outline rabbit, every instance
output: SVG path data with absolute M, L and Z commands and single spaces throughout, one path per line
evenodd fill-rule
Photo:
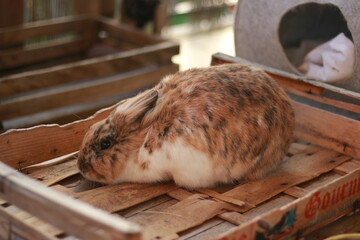
M 226 64 L 204 68 L 195 68 L 164 77 L 156 86 L 118 104 L 107 118 L 91 126 L 85 135 L 79 152 L 78 167 L 82 175 L 87 179 L 107 184 L 126 182 L 143 183 L 151 183 L 172 180 L 179 186 L 190 189 L 210 187 L 223 183 L 227 184 L 242 181 L 252 181 L 262 178 L 281 163 L 292 139 L 294 124 L 294 113 L 289 98 L 276 81 L 260 69 L 249 65 L 239 64 Z

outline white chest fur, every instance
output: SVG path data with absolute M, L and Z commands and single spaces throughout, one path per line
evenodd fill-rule
M 228 175 L 225 169 L 214 169 L 213 164 L 203 152 L 197 150 L 190 146 L 184 144 L 183 139 L 179 139 L 174 143 L 169 143 L 165 142 L 159 150 L 156 150 L 150 154 L 144 147 L 141 148 L 138 155 L 139 163 L 129 162 L 125 168 L 119 180 L 119 181 L 140 182 L 157 182 L 173 179 L 176 184 L 189 188 L 197 188 L 212 185 L 217 182 L 223 182 L 227 181 Z M 145 163 L 147 167 L 145 169 L 140 166 Z

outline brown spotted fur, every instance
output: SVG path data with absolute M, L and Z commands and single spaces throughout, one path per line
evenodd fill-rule
M 185 139 L 186 144 L 207 154 L 209 162 L 213 167 L 222 166 L 227 169 L 248 168 L 246 175 L 228 177 L 232 181 L 242 178 L 253 180 L 262 177 L 270 170 L 279 164 L 288 147 L 292 137 L 294 124 L 294 117 L 292 108 L 288 97 L 275 81 L 261 70 L 253 67 L 239 64 L 228 64 L 214 67 L 192 69 L 169 76 L 152 89 L 122 103 L 118 108 L 125 104 L 129 105 L 128 109 L 118 112 L 114 111 L 107 119 L 94 125 L 85 136 L 79 156 L 78 166 L 84 176 L 90 179 L 107 183 L 114 182 L 121 173 L 130 156 L 134 157 L 135 165 L 137 161 L 136 156 L 140 148 L 144 147 L 150 154 L 161 149 L 164 142 L 174 143 L 179 136 Z M 113 140 L 113 145 L 110 149 L 101 151 L 99 145 L 100 140 L 107 137 Z M 146 170 L 152 162 L 142 163 L 140 168 Z

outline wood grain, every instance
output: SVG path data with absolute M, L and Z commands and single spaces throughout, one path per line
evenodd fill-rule
M 91 125 L 107 117 L 115 106 L 102 110 L 87 119 L 69 124 L 61 126 L 55 124 L 39 126 L 28 129 L 12 130 L 6 132 L 0 135 L 0 151 L 2 155 L 1 161 L 6 164 L 14 168 L 19 169 L 35 164 L 39 163 L 74 152 L 78 150 L 85 133 Z
M 163 213 L 155 214 L 148 218 L 145 218 L 138 222 L 140 224 L 144 226 L 143 233 L 143 239 L 153 239 L 157 237 L 165 237 L 173 233 L 177 233 L 198 225 L 224 211 L 224 203 L 215 201 L 212 199 L 204 197 L 204 195 L 194 195 L 170 207 L 163 211 Z
M 118 184 L 116 185 L 111 185 L 98 188 L 80 193 L 76 196 L 80 200 L 86 202 L 92 205 L 109 212 L 116 212 L 130 207 L 159 196 L 171 191 L 177 187 L 171 184 L 156 185 L 150 184 Z
M 86 79 L 93 79 L 132 70 L 156 63 L 159 64 L 171 63 L 171 57 L 179 52 L 179 44 L 172 42 L 163 42 L 154 45 L 142 47 L 124 52 L 113 54 L 110 56 L 104 56 L 56 66 L 43 69 L 30 71 L 3 77 L 0 78 L 0 97 L 12 96 L 19 93 L 67 83 L 80 81 Z
M 341 155 L 337 152 L 319 148 L 320 147 L 313 147 L 313 152 L 309 153 L 295 155 L 288 160 L 269 176 L 262 180 L 250 182 L 240 185 L 225 193 L 223 195 L 238 199 L 251 204 L 257 205 L 286 190 L 293 186 L 302 183 L 331 170 L 340 164 L 352 158 Z M 300 160 L 302 164 L 298 164 Z
M 17 235 L 25 239 L 51 240 L 53 240 L 57 239 L 52 235 L 47 232 L 42 231 L 35 226 L 30 224 L 30 223 L 25 221 L 13 214 L 8 212 L 5 208 L 0 207 L 0 222 L 1 220 L 0 229 L 0 239 L 10 239 L 9 237 L 12 233 Z
M 139 233 L 140 229 L 135 225 L 123 220 L 121 218 L 110 215 L 91 206 L 77 201 L 35 182 L 35 181 L 19 173 L 0 162 L 0 170 L 1 186 L 0 197 L 27 211 L 40 219 L 49 223 L 56 227 L 62 229 L 66 232 L 77 237 L 87 239 L 122 239 L 126 238 L 133 239 L 140 239 Z M 102 232 L 97 230 L 102 228 Z
M 13 49 L 4 51 L 0 51 L 0 66 L 3 68 L 8 68 L 19 67 L 25 65 L 34 64 L 48 60 L 82 52 L 86 50 L 89 44 L 87 43 L 85 38 L 80 37 L 70 40 L 58 40 L 40 44 L 37 44 L 36 47 L 32 47 L 24 49 Z
M 12 98 L 2 101 L 0 105 L 0 117 L 4 120 L 51 109 L 76 104 L 99 100 L 103 98 L 109 97 L 143 88 L 152 86 L 159 82 L 164 75 L 178 71 L 178 65 L 170 64 L 163 66 L 152 65 L 119 75 L 112 76 L 107 78 L 84 82 L 74 85 L 67 85 L 49 90 Z
M 5 47 L 11 45 L 22 44 L 24 41 L 39 38 L 44 36 L 59 35 L 64 33 L 75 32 L 83 32 L 87 24 L 94 25 L 95 21 L 84 16 L 73 16 L 67 17 L 54 19 L 50 20 L 33 22 L 19 25 L 11 27 L 5 28 L 0 29 L 0 47 Z
M 296 123 L 294 136 L 296 137 L 320 146 L 335 150 L 338 152 L 355 157 L 360 157 L 360 134 L 360 122 L 352 119 L 348 118 L 319 109 L 293 101 L 293 106 L 295 111 Z
M 28 176 L 39 181 L 40 182 L 45 185 L 50 186 L 66 178 L 74 175 L 79 173 L 79 171 L 77 167 L 77 159 L 74 159 L 69 161 L 51 166 L 34 171 L 32 173 L 28 174 Z

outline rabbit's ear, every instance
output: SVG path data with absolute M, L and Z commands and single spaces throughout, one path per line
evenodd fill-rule
M 141 94 L 131 101 L 127 107 L 126 112 L 126 116 L 131 126 L 131 129 L 134 130 L 138 128 L 141 124 L 143 119 L 147 113 L 153 109 L 156 105 L 156 104 L 158 97 L 158 91 L 154 90 L 151 90 Z M 144 127 L 146 126 L 142 126 L 140 127 Z

